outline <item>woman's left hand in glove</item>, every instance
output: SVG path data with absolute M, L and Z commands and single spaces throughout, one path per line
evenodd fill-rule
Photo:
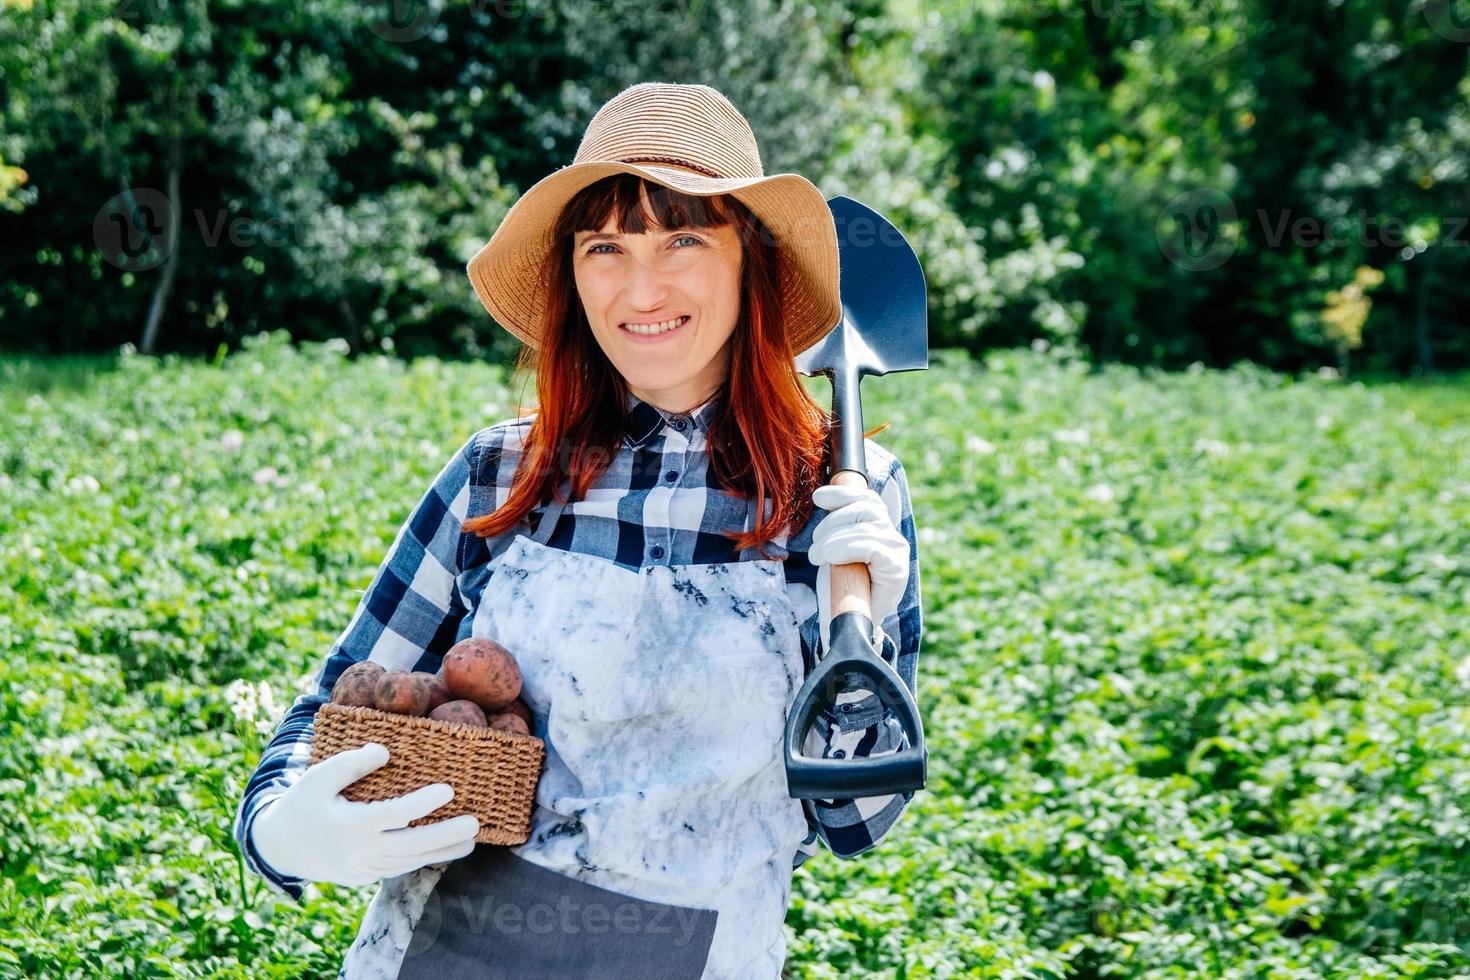
M 815 527 L 807 560 L 819 567 L 816 587 L 823 656 L 829 648 L 829 630 L 831 593 L 830 570 L 832 565 L 862 562 L 868 564 L 871 583 L 871 606 L 875 649 L 882 649 L 882 622 L 897 611 L 908 582 L 911 555 L 908 541 L 894 525 L 893 519 L 879 494 L 869 487 L 834 485 L 818 487 L 811 498 L 816 505 L 830 511 Z

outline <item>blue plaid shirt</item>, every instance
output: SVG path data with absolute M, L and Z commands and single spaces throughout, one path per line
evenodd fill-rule
M 489 563 L 512 542 L 514 531 L 489 539 L 461 531 L 461 521 L 493 511 L 506 502 L 530 418 L 503 421 L 476 432 L 446 464 L 404 522 L 342 635 L 334 642 L 315 680 L 316 692 L 299 696 L 287 711 L 245 787 L 233 833 L 249 867 L 277 891 L 300 902 L 305 882 L 277 872 L 260 858 L 249 835 L 256 815 L 300 776 L 308 765 L 315 712 L 329 699 L 337 678 L 353 663 L 371 659 L 387 668 L 435 672 L 449 646 L 470 635 L 475 609 L 490 576 Z M 744 527 L 749 502 L 721 490 L 708 463 L 707 424 L 717 396 L 691 412 L 673 415 L 630 395 L 623 445 L 585 499 L 568 505 L 549 545 L 603 558 L 633 570 L 653 565 L 737 561 L 740 552 L 718 531 Z M 868 477 L 910 545 L 910 577 L 896 614 L 885 618 L 883 654 L 913 692 L 922 625 L 917 541 L 906 478 L 900 460 L 871 440 L 865 440 Z M 895 823 L 913 797 L 910 793 L 857 799 L 802 800 L 810 831 L 794 857 L 793 870 L 817 852 L 819 838 L 839 857 L 850 858 L 867 851 Z M 908 746 L 895 717 L 869 692 L 839 693 L 838 703 L 854 703 L 845 712 L 821 711 L 802 748 L 805 755 L 829 758 L 886 754 Z M 797 612 L 805 667 L 808 673 L 822 654 L 815 589 L 817 568 L 807 560 L 813 530 L 827 511 L 817 507 L 801 533 L 765 544 L 768 556 L 785 559 L 787 590 Z

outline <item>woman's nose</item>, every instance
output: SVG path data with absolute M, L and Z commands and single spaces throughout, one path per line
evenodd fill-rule
M 628 266 L 626 293 L 629 304 L 639 310 L 655 310 L 662 304 L 667 292 L 666 271 L 655 263 L 635 258 Z

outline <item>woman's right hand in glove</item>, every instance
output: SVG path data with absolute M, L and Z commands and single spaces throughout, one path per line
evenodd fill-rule
M 381 801 L 353 802 L 340 795 L 343 789 L 388 761 L 388 749 L 377 742 L 342 752 L 308 768 L 283 794 L 265 805 L 252 824 L 251 839 L 259 857 L 280 874 L 311 881 L 326 881 L 353 887 L 406 873 L 429 864 L 463 858 L 472 852 L 479 827 L 477 818 L 469 814 L 411 828 L 407 824 L 438 809 L 454 798 L 453 788 L 444 782 L 428 785 L 405 795 Z

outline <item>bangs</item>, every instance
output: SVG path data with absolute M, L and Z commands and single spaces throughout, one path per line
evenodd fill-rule
M 617 174 L 602 179 L 583 189 L 566 206 L 559 232 L 566 235 L 583 231 L 600 231 L 611 217 L 616 231 L 621 234 L 641 234 L 650 231 L 688 227 L 711 228 L 733 224 L 733 218 L 721 195 L 705 196 L 688 195 L 651 182 L 632 174 Z

